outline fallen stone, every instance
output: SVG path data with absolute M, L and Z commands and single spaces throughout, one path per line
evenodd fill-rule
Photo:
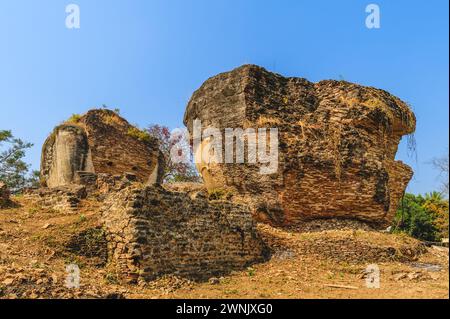
M 15 280 L 14 278 L 9 278 L 5 279 L 2 283 L 4 286 L 9 286 L 13 284 Z

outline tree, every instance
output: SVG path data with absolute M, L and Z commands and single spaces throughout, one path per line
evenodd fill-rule
M 405 194 L 399 206 L 394 223 L 394 231 L 407 233 L 411 236 L 422 240 L 431 241 L 438 241 L 443 238 L 448 238 L 449 214 L 449 205 L 448 200 L 444 199 L 441 193 L 437 192 L 433 192 L 425 195 L 425 196 L 409 194 Z
M 438 192 L 433 192 L 425 195 L 425 201 L 422 206 L 427 212 L 433 216 L 433 224 L 437 230 L 436 239 L 439 240 L 443 238 L 448 238 L 449 232 L 449 202 L 443 197 L 442 193 Z
M 424 198 L 420 195 L 409 194 L 405 194 L 398 209 L 394 223 L 394 232 L 403 232 L 413 237 L 423 240 L 430 241 L 434 241 L 437 231 L 434 225 L 432 217 L 422 206 L 425 202 Z
M 11 191 L 15 192 L 29 185 L 32 180 L 28 175 L 29 171 L 29 165 L 23 161 L 26 149 L 31 148 L 33 144 L 25 142 L 20 139 L 14 137 L 11 131 L 5 130 L 0 130 L 0 180 L 7 184 Z
M 156 124 L 152 124 L 147 130 L 150 136 L 156 138 L 159 142 L 159 146 L 165 161 L 164 182 L 200 182 L 201 179 L 189 154 L 189 161 L 178 162 L 173 159 L 173 152 L 179 152 L 190 153 L 190 148 L 189 144 L 185 139 L 183 131 L 179 130 L 171 133 L 168 127 Z
M 27 187 L 36 188 L 40 187 L 40 171 L 38 170 L 33 170 L 30 175 L 27 181 Z
M 449 192 L 449 156 L 447 153 L 447 155 L 440 158 L 434 158 L 432 161 L 432 165 L 440 172 L 440 176 L 442 179 L 442 192 L 446 195 L 448 196 Z

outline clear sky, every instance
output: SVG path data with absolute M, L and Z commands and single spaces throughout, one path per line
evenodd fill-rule
M 415 176 L 408 190 L 418 194 L 438 188 L 437 173 L 428 162 L 434 157 L 443 155 L 448 151 L 449 117 L 449 86 L 448 0 L 415 1 L 409 0 L 370 1 L 352 0 L 333 1 L 329 0 L 285 0 L 60 0 L 0 0 L 0 129 L 11 129 L 16 136 L 36 144 L 28 153 L 27 160 L 38 169 L 41 146 L 53 127 L 74 113 L 82 113 L 93 107 L 104 104 L 121 110 L 121 114 L 132 123 L 143 127 L 151 123 L 159 123 L 173 128 L 181 126 L 185 106 L 192 93 L 209 77 L 247 63 L 257 64 L 284 75 L 304 77 L 312 81 L 327 79 L 340 79 L 385 89 L 411 104 L 417 114 L 417 160 L 406 153 L 406 141 L 402 141 L 397 157 L 414 168 Z M 381 10 L 381 29 L 367 29 L 365 7 L 371 3 L 377 3 Z M 79 4 L 81 15 L 81 29 L 67 29 L 65 7 L 71 3 Z

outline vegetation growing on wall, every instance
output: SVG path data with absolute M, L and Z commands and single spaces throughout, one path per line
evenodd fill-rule
M 131 127 L 133 128 L 129 128 L 127 134 L 132 137 L 144 142 L 149 142 L 151 141 L 151 137 L 148 132 L 141 130 L 140 129 L 136 127 Z

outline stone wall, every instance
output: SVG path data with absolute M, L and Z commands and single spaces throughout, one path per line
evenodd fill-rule
M 184 122 L 192 134 L 194 119 L 202 120 L 202 128 L 211 127 L 220 128 L 223 134 L 225 128 L 279 128 L 279 165 L 276 174 L 260 175 L 260 164 L 217 164 L 204 161 L 197 166 L 210 193 L 219 188 L 229 189 L 251 205 L 256 219 L 276 225 L 287 225 L 318 218 L 354 218 L 382 226 L 389 224 L 394 215 L 400 198 L 413 174 L 410 168 L 395 158 L 400 138 L 415 131 L 415 116 L 407 105 L 399 99 L 382 90 L 342 81 L 329 80 L 313 83 L 301 78 L 287 78 L 253 65 L 246 65 L 229 72 L 223 73 L 209 79 L 194 93 L 187 107 Z
M 167 191 L 160 187 L 142 187 L 134 185 L 109 195 L 101 212 L 107 235 L 111 261 L 116 265 L 127 281 L 150 280 L 160 275 L 172 274 L 196 280 L 202 280 L 264 260 L 268 252 L 256 231 L 254 222 L 246 206 L 219 201 L 211 202 L 201 196 L 192 199 L 185 193 Z
M 131 173 L 127 173 L 120 175 L 98 174 L 78 171 L 75 177 L 75 182 L 72 184 L 50 188 L 46 187 L 42 187 L 37 189 L 26 189 L 24 192 L 25 197 L 30 200 L 41 206 L 51 208 L 61 212 L 72 213 L 76 212 L 80 205 L 83 199 L 93 199 L 101 202 L 112 193 L 117 192 L 128 187 L 137 181 L 137 176 Z
M 66 213 L 75 213 L 79 207 L 81 200 L 86 198 L 88 194 L 87 195 L 86 187 L 82 185 L 69 185 L 67 186 L 61 186 L 52 188 L 48 188 L 30 189 L 25 191 L 24 195 L 27 199 L 32 201 L 41 206 L 51 208 L 58 211 Z
M 118 175 L 128 172 L 135 174 L 140 182 L 152 184 L 161 182 L 164 165 L 158 146 L 158 141 L 131 125 L 116 113 L 105 109 L 91 110 L 79 117 L 73 117 L 63 124 L 57 127 L 44 143 L 41 161 L 41 182 L 43 186 L 54 187 L 67 185 L 77 181 L 77 172 Z

